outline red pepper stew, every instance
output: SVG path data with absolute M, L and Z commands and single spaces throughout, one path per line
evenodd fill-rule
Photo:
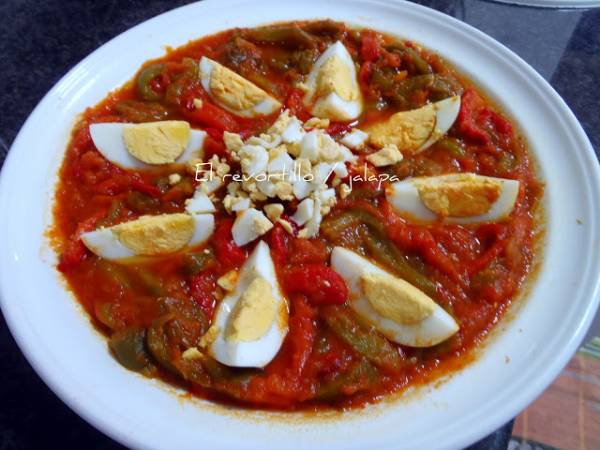
M 116 359 L 127 368 L 185 386 L 193 395 L 248 407 L 285 410 L 356 407 L 411 386 L 424 383 L 462 367 L 505 312 L 531 270 L 537 236 L 538 204 L 543 191 L 526 144 L 505 114 L 441 57 L 409 41 L 403 41 L 369 30 L 350 29 L 338 22 L 319 21 L 290 23 L 254 29 L 234 29 L 194 41 L 144 65 L 134 79 L 85 112 L 74 128 L 60 173 L 54 213 L 60 272 L 95 324 L 109 339 L 109 346 Z M 220 62 L 274 95 L 301 121 L 311 117 L 302 102 L 302 91 L 294 87 L 329 44 L 341 39 L 357 64 L 360 86 L 367 106 L 357 124 L 363 125 L 398 111 L 412 109 L 455 95 L 463 96 L 459 117 L 446 136 L 429 148 L 390 167 L 369 170 L 403 178 L 458 172 L 468 172 L 520 180 L 520 190 L 513 213 L 504 222 L 473 225 L 415 225 L 396 215 L 385 198 L 382 186 L 367 181 L 355 183 L 349 197 L 339 201 L 323 222 L 317 239 L 294 238 L 278 224 L 265 236 L 290 307 L 289 332 L 277 356 L 263 370 L 229 368 L 213 360 L 190 361 L 181 357 L 183 350 L 196 345 L 209 326 L 215 306 L 224 295 L 215 280 L 245 261 L 254 244 L 238 247 L 231 238 L 232 219 L 220 208 L 215 215 L 216 229 L 207 246 L 137 264 L 120 265 L 96 256 L 86 249 L 79 237 L 82 232 L 127 221 L 142 215 L 181 212 L 197 182 L 182 169 L 182 181 L 171 187 L 167 179 L 172 170 L 146 172 L 120 169 L 105 159 L 94 147 L 88 125 L 100 122 L 143 122 L 171 119 L 185 120 L 207 132 L 206 158 L 214 154 L 230 159 L 222 138 L 224 130 L 247 137 L 265 130 L 278 116 L 242 120 L 214 104 L 199 83 L 197 62 L 204 55 Z M 401 276 L 410 272 L 411 281 L 451 314 L 460 325 L 459 332 L 443 343 L 423 350 L 394 344 L 356 317 L 346 305 L 347 290 L 342 278 L 329 267 L 330 250 L 337 245 L 353 249 Z M 351 126 L 333 122 L 327 131 L 337 138 Z M 198 109 L 193 100 L 203 99 Z

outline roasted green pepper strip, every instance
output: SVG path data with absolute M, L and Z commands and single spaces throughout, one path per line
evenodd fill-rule
M 165 92 L 165 96 L 164 100 L 169 104 L 174 105 L 180 105 L 180 100 L 185 89 L 193 83 L 195 79 L 184 75 L 181 76 L 171 83 L 170 83 Z
M 187 361 L 182 359 L 176 363 L 179 371 L 184 378 L 200 386 L 214 389 L 230 397 L 245 401 L 247 397 L 249 383 L 253 377 L 259 374 L 259 371 L 252 369 L 238 369 L 234 370 L 221 364 L 209 356 L 203 355 L 202 358 Z
M 316 35 L 327 36 L 331 37 L 336 40 L 340 38 L 343 34 L 345 30 L 345 27 L 343 23 L 333 21 L 328 19 L 308 23 L 302 27 L 306 31 Z
M 348 198 L 352 200 L 371 200 L 383 195 L 385 191 L 371 188 L 359 188 L 357 189 L 353 189 L 349 194 Z
M 455 138 L 446 137 L 437 142 L 436 146 L 440 147 L 449 153 L 452 157 L 456 158 L 460 158 L 466 156 L 466 152 L 462 143 L 462 142 Z
M 295 66 L 301 74 L 305 75 L 309 73 L 312 68 L 314 63 L 319 56 L 318 49 L 307 49 L 303 50 L 294 52 L 292 57 L 292 61 Z
M 137 191 L 130 191 L 125 201 L 128 207 L 134 212 L 140 214 L 155 214 L 160 208 L 160 200 L 156 198 L 151 197 L 147 195 Z
M 429 91 L 430 94 L 429 97 L 431 101 L 439 101 L 453 96 L 462 94 L 463 89 L 459 82 L 452 77 L 443 75 L 435 74 L 434 77 L 434 81 Z
M 433 69 L 431 67 L 419 53 L 415 50 L 406 46 L 404 52 L 410 57 L 415 72 L 421 74 L 429 74 L 433 73 Z
M 423 74 L 429 74 L 433 73 L 433 70 L 429 63 L 414 49 L 406 46 L 399 42 L 384 45 L 384 49 L 390 52 L 397 53 L 407 59 L 409 64 L 408 68 L 410 73 Z
M 150 359 L 145 347 L 145 330 L 142 328 L 130 328 L 115 332 L 110 336 L 109 345 L 119 363 L 128 369 L 139 372 L 148 367 L 151 363 Z
M 393 372 L 400 371 L 403 365 L 402 359 L 397 349 L 383 336 L 373 328 L 369 329 L 363 327 L 357 322 L 349 308 L 342 306 L 328 306 L 321 309 L 321 316 L 334 333 L 360 355 L 361 355 L 380 368 Z
M 145 289 L 150 295 L 154 297 L 158 297 L 164 295 L 165 291 L 162 280 L 158 277 L 154 275 L 151 271 L 142 267 L 137 266 L 133 266 L 128 268 L 129 272 L 143 285 Z
M 190 276 L 195 275 L 200 272 L 206 269 L 210 265 L 214 263 L 214 255 L 211 249 L 207 248 L 198 252 L 184 255 L 183 260 L 183 271 L 186 275 Z M 208 249 L 208 252 L 204 251 Z
M 377 382 L 378 374 L 377 369 L 365 358 L 361 358 L 358 362 L 354 363 L 345 373 L 341 374 L 332 380 L 322 384 L 318 388 L 315 398 L 321 400 L 332 400 L 345 394 L 350 389 L 354 393 L 361 390 L 365 390 Z
M 123 327 L 122 322 L 117 320 L 114 313 L 115 305 L 110 302 L 105 302 L 100 307 L 95 310 L 95 316 L 98 321 L 107 327 L 112 330 L 117 330 Z
M 155 91 L 152 87 L 151 83 L 155 78 L 164 72 L 166 66 L 162 63 L 156 63 L 158 64 L 153 64 L 141 70 L 136 81 L 136 89 L 139 96 L 145 100 L 150 101 L 155 101 L 160 100 L 164 95 Z
M 396 83 L 395 79 L 396 73 L 393 69 L 385 68 L 375 67 L 372 72 L 371 77 L 371 83 L 375 85 L 380 89 L 385 92 L 393 89 Z
M 123 290 L 127 290 L 132 288 L 132 285 L 130 277 L 127 271 L 124 267 L 117 264 L 112 263 L 104 259 L 99 259 L 96 266 L 97 270 L 99 270 L 109 276 L 109 278 Z
M 277 84 L 273 82 L 268 78 L 260 73 L 256 71 L 250 71 L 244 75 L 246 78 L 267 92 L 278 96 L 282 94 Z
M 125 100 L 116 104 L 115 108 L 118 114 L 126 120 L 127 122 L 140 123 L 164 120 L 168 117 L 169 113 L 165 107 L 158 103 L 153 102 L 149 103 L 132 100 Z
M 385 226 L 379 218 L 360 208 L 354 208 L 342 212 L 338 215 L 326 219 L 321 226 L 321 231 L 327 238 L 334 239 L 339 236 L 345 230 L 357 223 L 362 223 L 374 228 L 381 233 L 385 233 Z
M 180 373 L 180 368 L 178 364 L 181 359 L 181 354 L 184 350 L 197 345 L 199 339 L 206 331 L 208 323 L 203 313 L 197 305 L 190 301 L 167 297 L 162 297 L 157 300 L 158 309 L 161 314 L 147 330 L 146 343 L 151 354 L 160 365 L 171 372 Z
M 257 42 L 278 43 L 291 48 L 315 48 L 317 45 L 317 40 L 309 34 L 296 25 L 290 26 L 269 26 L 252 29 L 247 31 L 246 37 L 253 41 Z
M 184 73 L 192 77 L 197 77 L 199 73 L 199 70 L 198 61 L 192 58 L 186 57 L 182 58 L 182 62 L 186 67 L 185 71 Z
M 101 220 L 97 223 L 97 227 L 104 227 L 113 225 L 117 220 L 120 216 L 123 204 L 120 200 L 113 200 L 109 209 L 106 216 Z
M 147 329 L 146 342 L 148 349 L 159 365 L 172 372 L 177 373 L 178 371 L 173 363 L 169 346 L 169 340 L 166 332 L 165 331 L 165 326 L 169 321 L 173 319 L 173 315 L 170 314 L 164 315 L 155 320 L 153 324 Z
M 422 74 L 424 75 L 419 75 L 408 78 L 396 84 L 391 99 L 397 106 L 404 109 L 409 108 L 414 108 L 422 106 L 411 101 L 412 94 L 417 91 L 422 89 L 426 89 L 432 86 L 435 80 L 435 76 L 432 74 Z
M 161 280 L 153 274 L 147 269 L 137 266 L 126 266 L 113 263 L 103 259 L 100 259 L 97 264 L 97 268 L 109 275 L 112 280 L 124 290 L 131 289 L 136 282 L 141 283 L 147 292 L 151 295 L 157 297 L 164 294 L 164 289 Z
M 197 61 L 196 61 L 191 58 L 183 58 L 182 63 L 185 67 L 184 71 L 179 74 L 176 79 L 169 84 L 165 93 L 165 101 L 170 104 L 175 105 L 180 105 L 180 101 L 184 90 L 198 80 L 199 69 Z

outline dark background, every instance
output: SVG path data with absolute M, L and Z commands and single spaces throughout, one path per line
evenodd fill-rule
M 67 71 L 92 51 L 116 35 L 149 18 L 173 8 L 191 2 L 183 0 L 0 0 L 0 96 L 2 108 L 0 115 L 0 165 L 24 121 L 41 98 Z M 506 45 L 527 61 L 560 93 L 579 119 L 596 149 L 600 148 L 600 10 L 553 10 L 512 6 L 476 0 L 431 0 L 416 2 L 432 7 L 473 25 Z M 0 450 L 41 448 L 80 449 L 114 449 L 122 447 L 90 426 L 64 405 L 45 385 L 33 371 L 17 347 L 0 314 Z M 512 427 L 511 422 L 471 448 L 483 450 L 506 450 Z M 198 37 L 202 34 L 200 23 Z

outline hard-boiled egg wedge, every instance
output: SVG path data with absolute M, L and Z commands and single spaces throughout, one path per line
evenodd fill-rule
M 457 117 L 460 109 L 460 96 L 454 96 L 438 102 L 429 104 L 418 109 L 399 112 L 394 114 L 384 121 L 373 124 L 365 129 L 369 134 L 369 142 L 376 147 L 381 148 L 387 145 L 394 144 L 404 153 L 413 154 L 426 149 L 442 137 L 453 124 Z
M 202 57 L 199 64 L 200 80 L 203 88 L 211 97 L 216 104 L 239 117 L 254 117 L 272 114 L 283 106 L 279 101 L 257 86 L 221 64 L 206 57 Z
M 338 41 L 328 47 L 326 51 L 318 58 L 310 72 L 305 84 L 306 90 L 304 102 L 314 116 L 340 121 L 348 121 L 356 118 L 362 113 L 362 97 L 357 78 L 355 66 L 351 56 L 342 42 Z
M 387 199 L 398 214 L 422 222 L 430 222 L 441 220 L 446 222 L 463 224 L 502 220 L 509 216 L 513 209 L 519 190 L 519 181 L 515 180 L 483 176 L 471 173 L 463 173 L 429 177 L 419 177 L 405 180 L 391 184 L 386 190 Z
M 334 247 L 331 258 L 331 267 L 345 280 L 349 293 L 348 305 L 362 318 L 391 340 L 399 344 L 414 347 L 429 347 L 444 341 L 458 331 L 458 325 L 452 317 L 423 292 L 405 281 L 390 274 L 356 253 L 340 247 Z
M 201 158 L 203 154 L 203 145 L 206 134 L 204 131 L 191 129 L 188 123 L 184 121 L 161 121 L 138 124 L 122 123 L 99 123 L 90 125 L 90 134 L 97 149 L 106 159 L 123 168 L 130 169 L 147 169 L 157 165 L 170 164 L 181 164 L 193 158 Z
M 151 216 L 143 216 L 138 219 L 108 227 L 99 228 L 82 234 L 81 238 L 86 247 L 100 257 L 111 260 L 117 260 L 139 256 L 155 256 L 173 253 L 185 248 L 198 245 L 206 241 L 214 231 L 214 217 L 210 214 L 193 214 L 177 213 Z
M 267 244 L 261 241 L 241 268 L 234 287 L 217 307 L 212 325 L 200 344 L 212 357 L 223 364 L 234 367 L 253 367 L 262 368 L 272 360 L 279 350 L 288 331 L 288 307 L 276 277 L 274 265 Z

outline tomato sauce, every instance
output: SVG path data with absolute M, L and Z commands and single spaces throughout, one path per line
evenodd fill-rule
M 61 256 L 58 268 L 97 328 L 109 337 L 111 350 L 126 368 L 183 385 L 196 395 L 245 407 L 287 410 L 358 407 L 413 385 L 422 384 L 463 366 L 511 304 L 530 272 L 535 255 L 540 201 L 543 191 L 526 144 L 509 118 L 471 83 L 437 55 L 409 41 L 401 41 L 370 30 L 347 29 L 343 24 L 326 21 L 282 25 L 287 33 L 269 34 L 269 27 L 258 32 L 237 29 L 196 40 L 144 65 L 134 79 L 85 112 L 74 128 L 61 169 L 55 202 L 53 233 Z M 87 250 L 79 238 L 82 232 L 123 222 L 142 215 L 181 212 L 197 184 L 192 175 L 181 170 L 182 181 L 172 187 L 167 180 L 172 170 L 137 171 L 120 169 L 105 159 L 94 147 L 88 125 L 100 122 L 143 122 L 169 119 L 186 120 L 209 134 L 205 153 L 229 158 L 221 136 L 227 130 L 247 137 L 265 130 L 278 115 L 257 119 L 241 119 L 215 105 L 200 86 L 195 65 L 203 54 L 224 64 L 277 97 L 295 115 L 304 120 L 311 117 L 302 104 L 302 92 L 294 87 L 329 43 L 339 39 L 346 45 L 356 62 L 367 109 L 357 122 L 361 126 L 401 110 L 412 109 L 452 95 L 463 95 L 459 116 L 446 137 L 422 152 L 375 172 L 401 178 L 468 171 L 490 176 L 518 179 L 521 187 L 514 210 L 506 221 L 476 225 L 413 224 L 395 214 L 378 184 L 366 181 L 355 183 L 351 196 L 339 201 L 324 220 L 319 237 L 307 240 L 292 236 L 278 224 L 266 236 L 290 308 L 289 333 L 275 359 L 263 370 L 229 368 L 213 361 L 200 368 L 187 365 L 180 357 L 187 344 L 197 342 L 212 318 L 215 306 L 223 295 L 215 280 L 243 263 L 254 245 L 236 246 L 231 236 L 232 219 L 220 208 L 216 214 L 216 230 L 207 246 L 137 264 L 121 265 L 101 259 Z M 337 244 L 357 251 L 382 264 L 387 247 L 397 249 L 433 289 L 432 297 L 459 322 L 460 331 L 442 344 L 423 349 L 395 345 L 358 322 L 354 327 L 371 342 L 383 344 L 373 352 L 394 352 L 393 358 L 366 359 L 335 332 L 352 321 L 345 306 L 347 290 L 342 278 L 329 267 L 330 251 Z M 347 131 L 350 124 L 332 123 L 328 132 L 335 137 Z M 194 107 L 194 99 L 202 99 L 202 108 Z

